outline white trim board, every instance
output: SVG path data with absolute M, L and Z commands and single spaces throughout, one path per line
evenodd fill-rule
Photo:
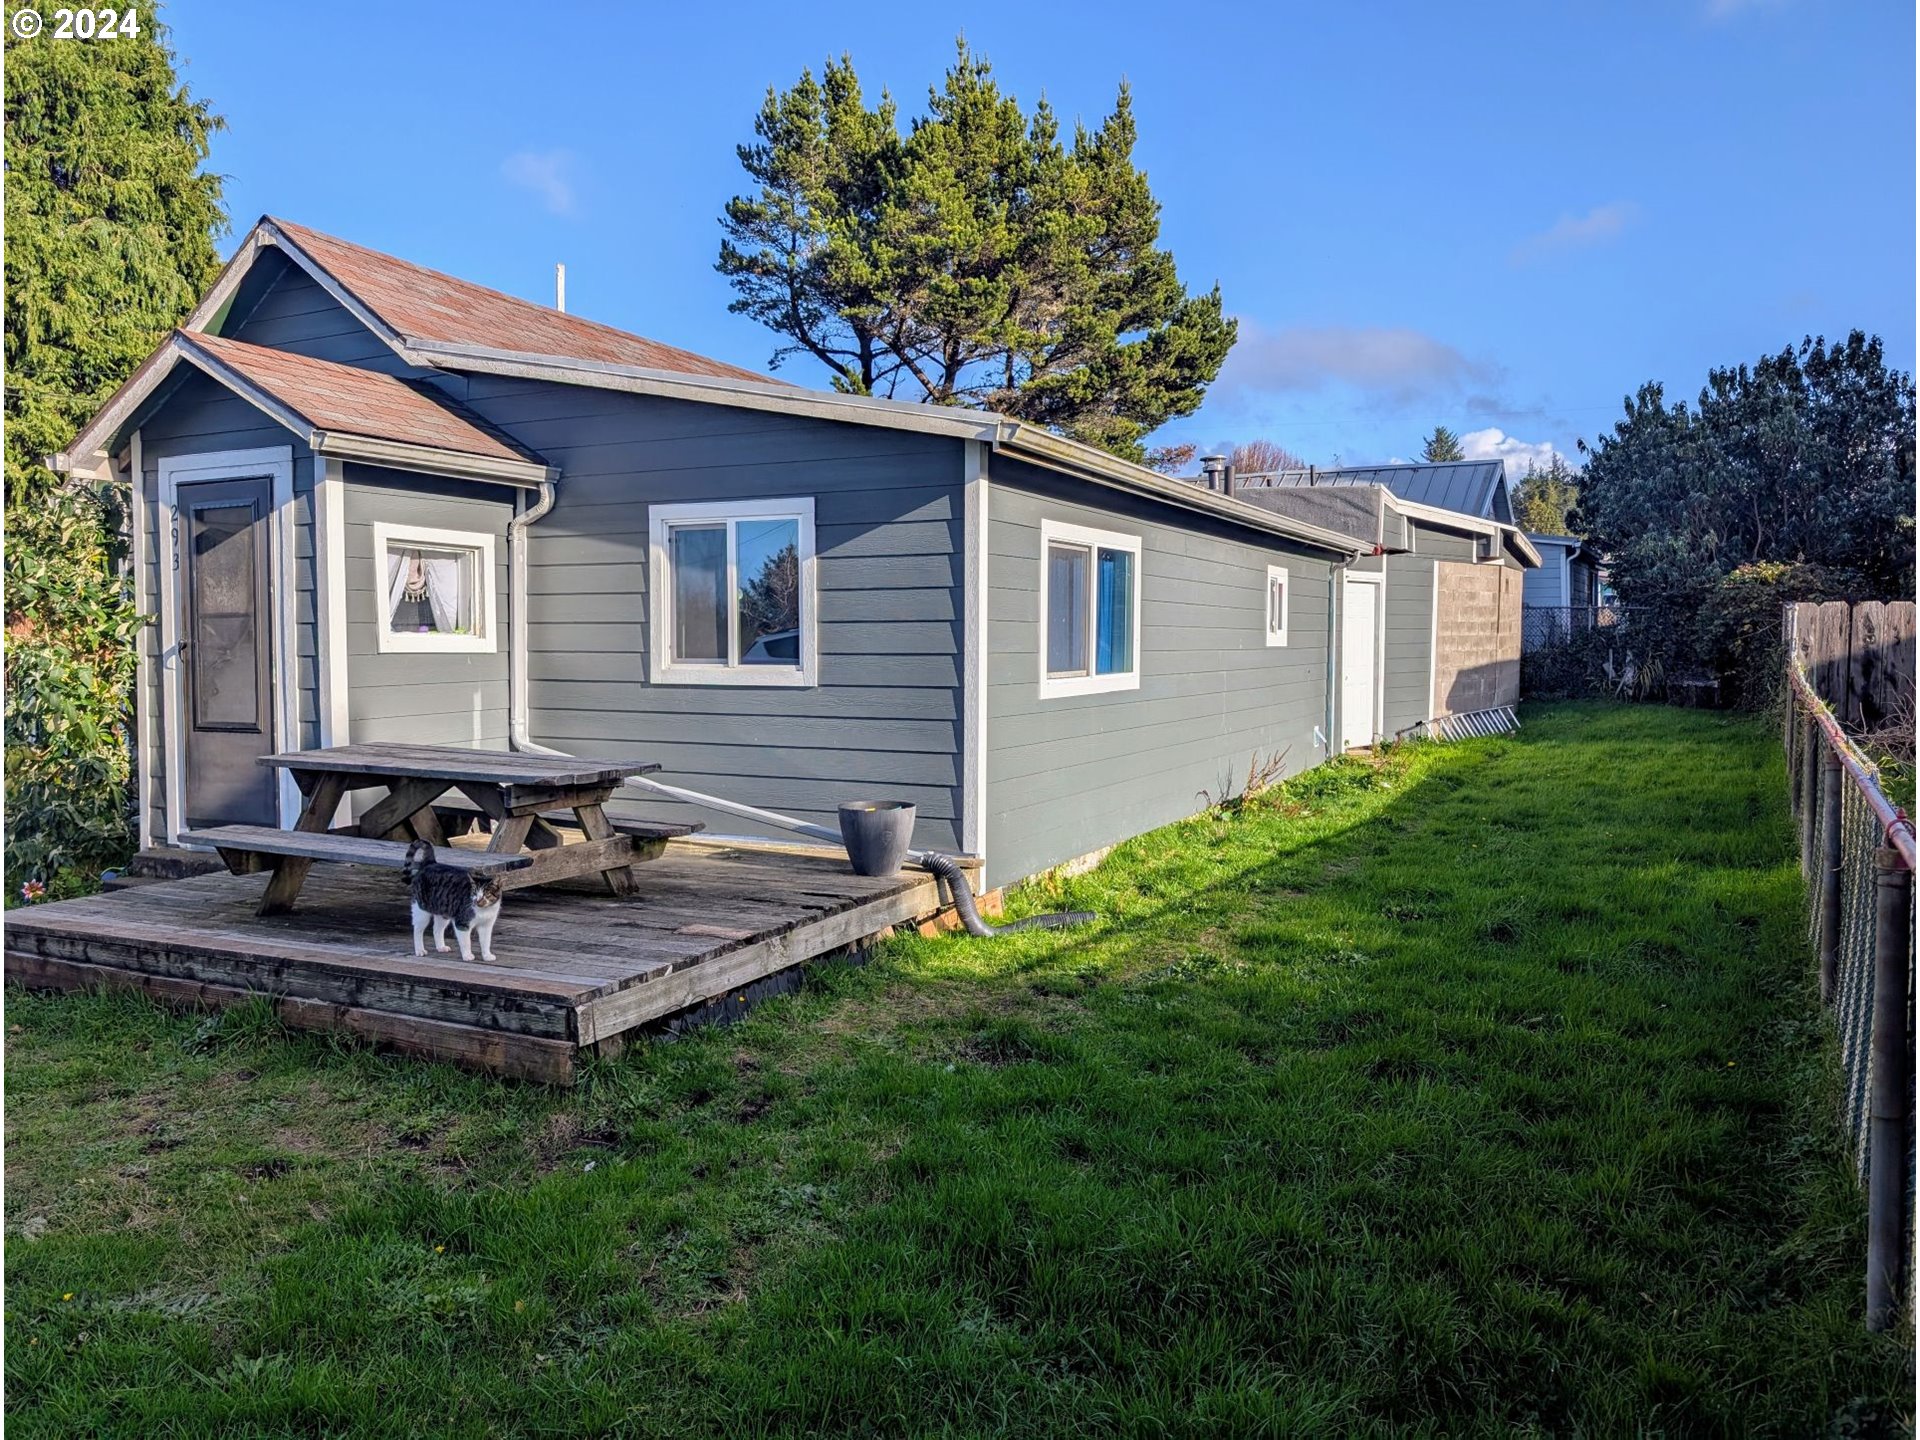
M 144 623 L 135 634 L 135 717 L 137 806 L 136 813 L 138 844 L 143 851 L 153 845 L 151 814 L 152 770 L 156 731 L 152 692 L 154 638 Z M 129 507 L 132 520 L 131 553 L 134 573 L 133 598 L 136 615 L 154 615 L 158 599 L 149 595 L 147 570 L 157 537 L 149 531 L 158 524 L 158 508 L 149 506 L 144 475 L 142 433 L 136 428 L 129 440 Z
M 1037 655 L 1039 696 L 1042 700 L 1139 689 L 1141 677 L 1141 616 L 1144 605 L 1144 567 L 1142 561 L 1142 537 L 1043 518 L 1040 525 Z M 1049 598 L 1048 551 L 1056 542 L 1089 550 L 1087 624 L 1087 674 L 1054 676 L 1048 670 Z M 1098 549 L 1128 552 L 1133 558 L 1133 591 L 1130 621 L 1132 666 L 1128 671 L 1108 674 L 1093 673 L 1097 641 Z
M 649 505 L 648 594 L 648 680 L 652 684 L 808 688 L 819 684 L 818 587 L 813 496 L 745 500 L 656 504 Z M 728 572 L 734 568 L 733 521 L 758 518 L 798 520 L 800 665 L 796 666 L 675 662 L 671 655 L 673 588 L 668 550 L 669 526 L 728 521 Z M 737 585 L 729 584 L 730 595 L 737 593 Z
M 166 753 L 166 838 L 169 845 L 179 845 L 184 813 L 184 676 L 179 657 L 181 597 L 178 589 L 180 528 L 179 486 L 220 480 L 266 478 L 270 480 L 269 575 L 272 697 L 273 747 L 281 751 L 298 745 L 298 654 L 295 628 L 296 578 L 292 448 L 284 446 L 164 457 L 158 463 L 159 556 L 163 730 Z M 277 791 L 280 825 L 291 827 L 300 810 L 300 797 L 290 773 L 279 772 Z
M 497 606 L 498 581 L 493 534 L 378 521 L 373 526 L 371 586 L 374 592 L 377 648 L 380 653 L 498 653 Z M 480 632 L 475 635 L 395 632 L 391 628 L 386 606 L 389 584 L 385 562 L 389 549 L 395 545 L 475 551 L 475 578 L 481 592 Z

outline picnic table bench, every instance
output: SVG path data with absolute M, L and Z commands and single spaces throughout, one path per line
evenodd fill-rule
M 182 838 L 215 847 L 232 873 L 273 872 L 257 913 L 268 916 L 289 911 L 315 860 L 400 868 L 414 838 L 434 844 L 438 860 L 495 878 L 508 889 L 599 873 L 615 896 L 631 895 L 636 885 L 633 864 L 658 854 L 668 836 L 699 827 L 617 824 L 604 814 L 604 804 L 627 777 L 659 770 L 655 763 L 536 755 L 423 745 L 362 743 L 264 756 L 258 763 L 288 770 L 305 799 L 292 831 L 263 826 L 221 826 L 190 832 Z M 453 791 L 493 824 L 485 852 L 450 846 L 435 809 Z M 387 792 L 351 826 L 335 831 L 331 822 L 347 791 L 383 787 Z M 550 820 L 577 826 L 585 838 L 575 843 L 562 843 Z

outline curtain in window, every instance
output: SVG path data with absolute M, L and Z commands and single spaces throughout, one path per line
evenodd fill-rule
M 435 629 L 443 634 L 471 628 L 466 624 L 466 610 L 461 561 L 458 557 L 429 555 L 421 557 L 425 575 L 427 600 L 433 616 Z
M 418 558 L 409 552 L 388 549 L 388 567 L 387 621 L 391 626 L 410 585 L 411 561 Z
M 1130 552 L 1102 549 L 1098 556 L 1098 587 L 1096 611 L 1096 674 L 1126 674 L 1133 670 L 1133 556 Z

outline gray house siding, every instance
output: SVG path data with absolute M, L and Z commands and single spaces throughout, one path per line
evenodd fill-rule
M 303 442 L 211 380 L 195 374 L 168 393 L 140 422 L 143 476 L 140 514 L 146 529 L 146 573 L 139 587 L 154 621 L 143 634 L 149 659 L 147 692 L 140 698 L 150 716 L 155 744 L 149 758 L 149 792 L 142 798 L 152 835 L 159 841 L 166 837 L 165 803 L 168 761 L 161 700 L 166 676 L 160 663 L 159 598 L 159 537 L 164 520 L 159 507 L 159 477 L 161 460 L 213 452 L 274 447 L 290 447 L 293 458 L 295 573 L 292 580 L 297 659 L 290 673 L 297 688 L 299 733 L 293 744 L 317 744 L 317 639 L 314 610 L 312 498 L 314 460 Z M 274 664 L 275 683 L 284 683 L 289 673 L 277 655 Z
M 1572 603 L 1568 597 L 1566 579 L 1565 547 L 1537 541 L 1533 542 L 1542 559 L 1541 567 L 1525 573 L 1523 595 L 1524 603 L 1529 606 L 1561 607 Z
M 1384 605 L 1384 682 L 1382 704 L 1382 732 L 1388 738 L 1429 718 L 1435 558 L 1417 553 L 1387 557 Z
M 840 801 L 874 797 L 912 800 L 918 806 L 917 845 L 952 849 L 959 845 L 961 687 L 962 445 L 958 440 L 503 377 L 472 376 L 462 397 L 471 408 L 561 468 L 556 507 L 529 532 L 530 738 L 569 753 L 633 756 L 661 762 L 665 781 L 835 826 Z M 648 677 L 650 504 L 797 497 L 814 500 L 818 589 L 819 684 L 812 688 L 653 684 Z M 757 833 L 752 821 L 637 796 L 618 808 L 639 817 L 704 821 L 715 834 Z
M 349 737 L 355 742 L 388 741 L 503 749 L 507 747 L 510 597 L 508 576 L 507 525 L 515 510 L 511 490 L 496 485 L 466 484 L 349 463 L 343 469 Z M 376 522 L 490 535 L 494 538 L 495 649 L 481 652 L 381 652 L 379 645 L 384 613 L 380 574 L 375 555 Z
M 401 375 L 425 373 L 408 366 L 381 340 L 301 268 L 277 254 L 261 262 L 263 269 L 269 262 L 281 266 L 278 274 L 267 282 L 258 300 L 248 306 L 240 299 L 218 330 L 225 337 L 313 358 Z
M 1313 733 L 1326 719 L 1329 558 L 1138 500 L 995 456 L 989 492 L 986 825 L 989 885 L 1002 885 L 1196 812 L 1203 789 L 1216 796 L 1245 777 L 1251 758 L 1284 754 L 1287 774 L 1309 768 L 1326 758 Z M 1139 689 L 1041 700 L 1038 618 L 1043 518 L 1141 536 Z M 1286 565 L 1292 588 L 1287 647 L 1265 644 L 1265 568 Z

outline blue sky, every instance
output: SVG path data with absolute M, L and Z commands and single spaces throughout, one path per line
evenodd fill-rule
M 1750 359 L 1810 333 L 1879 332 L 1895 365 L 1911 372 L 1915 356 L 1915 7 L 1886 0 L 1679 0 L 1638 5 L 978 5 L 936 16 L 930 7 L 339 3 L 317 7 L 183 0 L 167 10 L 187 82 L 229 120 L 214 149 L 238 231 L 267 211 L 529 298 L 551 300 L 553 262 L 566 261 L 571 311 L 754 368 L 766 366 L 775 337 L 725 309 L 732 292 L 714 269 L 720 206 L 745 183 L 734 155 L 767 88 L 848 49 L 870 93 L 885 85 L 911 114 L 949 61 L 960 29 L 1025 103 L 1045 92 L 1065 118 L 1104 116 L 1122 76 L 1133 84 L 1143 164 L 1164 207 L 1163 238 L 1192 288 L 1219 283 L 1242 338 L 1199 414 L 1160 434 L 1206 445 L 1265 435 L 1319 464 L 1406 457 L 1435 422 L 1519 463 L 1610 425 L 1625 394 L 1650 378 L 1691 399 L 1711 365 Z M 824 371 L 794 358 L 782 375 L 824 386 Z

